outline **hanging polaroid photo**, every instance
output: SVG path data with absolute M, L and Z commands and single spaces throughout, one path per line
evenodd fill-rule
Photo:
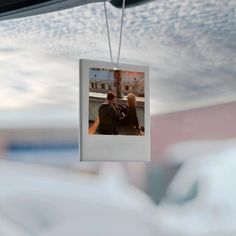
M 80 139 L 80 161 L 150 161 L 150 129 L 149 92 L 149 67 L 125 64 L 119 64 L 118 68 L 114 68 L 114 63 L 99 61 L 80 59 Z

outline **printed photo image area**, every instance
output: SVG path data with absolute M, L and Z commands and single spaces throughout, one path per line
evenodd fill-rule
M 145 72 L 114 70 L 100 68 L 89 68 L 89 110 L 88 133 L 92 135 L 122 135 L 145 136 L 145 124 L 144 120 L 145 114 Z

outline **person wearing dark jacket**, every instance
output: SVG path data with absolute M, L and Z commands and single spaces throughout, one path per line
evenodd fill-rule
M 125 126 L 136 127 L 134 128 L 139 129 L 139 124 L 137 116 L 136 107 L 136 97 L 133 93 L 129 93 L 127 96 L 127 106 L 120 109 L 122 110 L 122 111 L 125 115 L 124 119 L 120 120 L 120 125 Z
M 109 92 L 107 95 L 107 99 L 106 100 L 99 108 L 98 112 L 99 120 L 99 124 L 96 131 L 100 134 L 112 135 L 113 134 L 118 134 L 117 126 L 120 118 L 120 113 L 118 109 L 117 110 L 115 95 L 113 92 Z

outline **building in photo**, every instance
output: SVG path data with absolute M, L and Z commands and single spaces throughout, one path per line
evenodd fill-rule
M 114 75 L 114 71 L 112 70 L 108 70 L 97 68 L 91 68 L 89 76 L 90 76 L 89 89 L 90 92 L 105 93 L 109 93 L 107 92 L 111 91 L 115 92 Z M 133 93 L 137 96 L 140 97 L 144 97 L 144 73 L 140 72 L 133 72 L 121 71 L 121 91 L 123 95 L 127 95 L 129 93 Z

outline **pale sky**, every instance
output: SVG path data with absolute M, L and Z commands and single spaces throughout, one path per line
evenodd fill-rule
M 180 1 L 174 0 L 158 0 L 150 3 L 126 10 L 125 16 L 121 62 L 125 63 L 146 65 L 150 65 L 151 105 L 151 113 L 155 114 L 200 107 L 232 101 L 236 101 L 236 14 L 236 0 L 211 0 L 207 1 L 197 0 Z M 0 112 L 16 111 L 20 112 L 38 110 L 43 110 L 50 113 L 56 110 L 69 111 L 73 114 L 77 110 L 79 102 L 79 59 L 83 58 L 108 61 L 109 57 L 103 3 L 96 3 L 67 10 L 36 16 L 0 22 L 0 108 Z M 113 50 L 113 55 L 117 54 L 119 32 L 121 11 L 108 4 L 108 15 L 110 24 Z

